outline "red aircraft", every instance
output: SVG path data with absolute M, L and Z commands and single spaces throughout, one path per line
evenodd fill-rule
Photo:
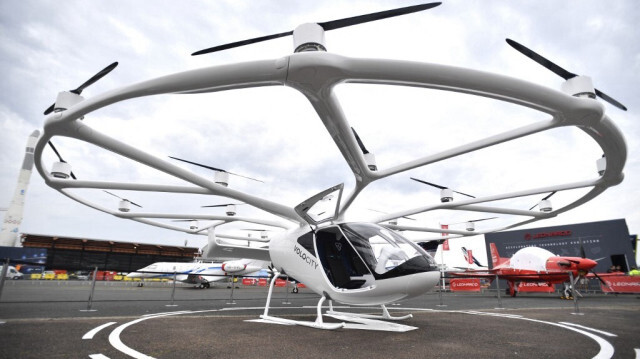
M 545 282 L 549 284 L 556 284 L 569 282 L 569 273 L 573 274 L 575 284 L 580 277 L 585 275 L 597 265 L 597 261 L 582 257 L 569 257 L 557 256 L 547 250 L 537 247 L 526 247 L 517 251 L 511 258 L 501 258 L 494 243 L 490 243 L 491 257 L 493 268 L 488 270 L 469 270 L 462 272 L 451 272 L 455 276 L 487 278 L 493 280 L 497 276 L 508 281 L 510 295 L 514 297 L 517 293 L 516 289 L 519 282 Z M 569 288 L 565 285 L 565 297 L 569 297 Z

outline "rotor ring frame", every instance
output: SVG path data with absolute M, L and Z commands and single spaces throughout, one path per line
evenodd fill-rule
M 342 217 L 358 195 L 369 183 L 392 175 L 497 144 L 562 126 L 576 126 L 592 137 L 601 148 L 607 159 L 607 168 L 603 175 L 594 179 L 504 194 L 427 206 L 377 217 L 377 223 L 404 216 L 439 209 L 466 210 L 529 216 L 533 218 L 504 227 L 471 233 L 475 235 L 511 228 L 542 219 L 552 217 L 585 203 L 623 180 L 623 170 L 627 155 L 626 143 L 621 132 L 604 112 L 604 106 L 595 100 L 573 97 L 559 91 L 510 77 L 457 67 L 397 60 L 355 59 L 324 52 L 304 52 L 273 60 L 264 60 L 210 67 L 173 74 L 113 90 L 83 101 L 64 111 L 55 113 L 48 117 L 35 150 L 35 165 L 46 184 L 80 203 L 109 214 L 164 228 L 200 235 L 204 229 L 192 231 L 150 220 L 148 218 L 193 218 L 219 221 L 210 228 L 231 221 L 241 220 L 283 228 L 291 228 L 304 222 L 291 207 L 216 185 L 212 180 L 199 176 L 101 133 L 80 121 L 86 115 L 100 108 L 132 98 L 171 93 L 203 93 L 264 86 L 286 85 L 299 91 L 309 100 L 333 138 L 341 138 L 336 143 L 356 179 L 355 189 L 346 195 L 339 213 Z M 369 169 L 333 91 L 333 87 L 343 83 L 379 84 L 418 87 L 455 92 L 491 98 L 531 108 L 550 115 L 552 119 L 526 126 L 376 172 Z M 136 161 L 193 184 L 193 187 L 59 179 L 52 177 L 42 162 L 42 152 L 46 144 L 54 136 L 64 136 L 87 142 Z M 120 213 L 87 201 L 66 190 L 72 188 L 114 189 L 219 195 L 244 202 L 269 212 L 290 222 L 267 221 L 236 217 L 149 213 Z M 589 192 L 572 203 L 548 213 L 479 206 L 484 202 L 592 186 Z M 394 226 L 399 229 L 438 233 L 446 232 L 437 228 Z M 470 233 L 447 229 L 446 233 L 461 237 Z

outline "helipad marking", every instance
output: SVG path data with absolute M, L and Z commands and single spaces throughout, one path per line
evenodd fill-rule
M 421 308 L 398 308 L 398 310 L 405 311 L 409 310 L 422 311 L 458 313 L 499 317 L 511 319 L 527 320 L 528 321 L 551 325 L 577 332 L 591 338 L 599 344 L 600 350 L 594 359 L 608 359 L 612 357 L 615 351 L 612 345 L 604 339 L 596 335 L 575 327 L 580 327 L 607 335 L 614 336 L 616 335 L 591 328 L 564 322 L 557 323 L 527 318 L 519 315 L 487 312 L 448 310 L 437 310 Z M 139 319 L 126 323 L 118 327 L 110 334 L 109 339 L 112 346 L 118 350 L 137 359 L 156 359 L 126 346 L 121 342 L 119 337 L 123 330 L 132 325 L 148 319 L 184 314 L 190 314 L 221 311 L 235 310 L 264 309 L 262 308 L 251 307 L 237 308 L 226 308 L 209 310 L 172 312 L 149 314 L 143 316 Z M 307 305 L 302 307 L 274 307 L 270 309 L 298 309 L 307 308 Z M 636 358 L 640 359 L 640 349 L 634 349 L 636 353 Z M 91 359 L 106 359 L 101 357 Z M 257 320 L 247 320 L 250 321 L 259 321 Z M 347 306 L 343 308 L 352 308 Z
M 89 331 L 81 338 L 84 339 L 93 339 L 94 335 L 98 333 L 100 330 L 117 323 L 115 322 L 108 322 Z
M 617 337 L 617 335 L 615 334 L 600 330 L 584 326 L 568 322 L 560 322 L 560 324 L 563 324 L 572 326 L 584 329 L 601 334 L 611 337 Z
M 110 358 L 102 354 L 92 354 L 88 356 L 92 359 L 110 359 Z
M 136 324 L 145 320 L 159 317 L 168 316 L 191 313 L 191 311 L 182 311 L 178 312 L 159 313 L 151 315 L 147 315 L 142 318 L 126 323 L 120 326 L 113 330 L 109 336 L 109 341 L 112 346 L 123 353 L 133 357 L 137 359 L 155 359 L 155 358 L 139 352 L 126 346 L 120 339 L 120 335 L 123 330 L 131 325 Z
M 636 355 L 636 359 L 640 359 L 640 349 L 634 349 Z

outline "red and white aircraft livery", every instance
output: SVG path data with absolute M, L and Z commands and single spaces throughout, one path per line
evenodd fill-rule
M 586 274 L 597 265 L 596 261 L 586 258 L 557 256 L 548 250 L 537 247 L 526 247 L 517 251 L 511 258 L 501 258 L 494 243 L 490 243 L 490 248 L 492 264 L 492 269 L 475 271 L 453 272 L 451 274 L 457 276 L 490 278 L 492 280 L 497 276 L 508 281 L 510 295 L 515 297 L 517 282 L 545 282 L 549 284 L 554 284 L 569 282 L 569 273 L 572 273 L 576 281 L 581 276 Z

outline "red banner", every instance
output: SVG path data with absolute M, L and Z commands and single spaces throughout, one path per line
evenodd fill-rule
M 480 278 L 467 278 L 463 279 L 450 279 L 450 287 L 451 291 L 466 291 L 477 292 L 481 291 Z
M 520 282 L 517 289 L 518 292 L 533 292 L 554 293 L 555 289 L 554 285 L 546 282 Z
M 258 281 L 254 278 L 244 278 L 243 277 L 242 282 L 243 285 L 252 286 L 256 285 Z
M 448 229 L 449 226 L 445 224 L 441 224 L 441 229 Z M 446 236 L 449 234 L 447 233 L 442 233 L 442 236 Z
M 608 293 L 640 293 L 640 276 L 631 276 L 621 275 L 617 276 L 601 275 L 601 277 L 608 285 L 604 285 L 601 281 L 600 285 L 603 292 Z
M 443 244 L 443 248 L 441 248 L 445 251 L 448 251 L 450 249 L 449 246 L 448 239 L 444 241 Z
M 469 264 L 473 264 L 473 259 L 472 250 L 467 250 L 467 260 Z

